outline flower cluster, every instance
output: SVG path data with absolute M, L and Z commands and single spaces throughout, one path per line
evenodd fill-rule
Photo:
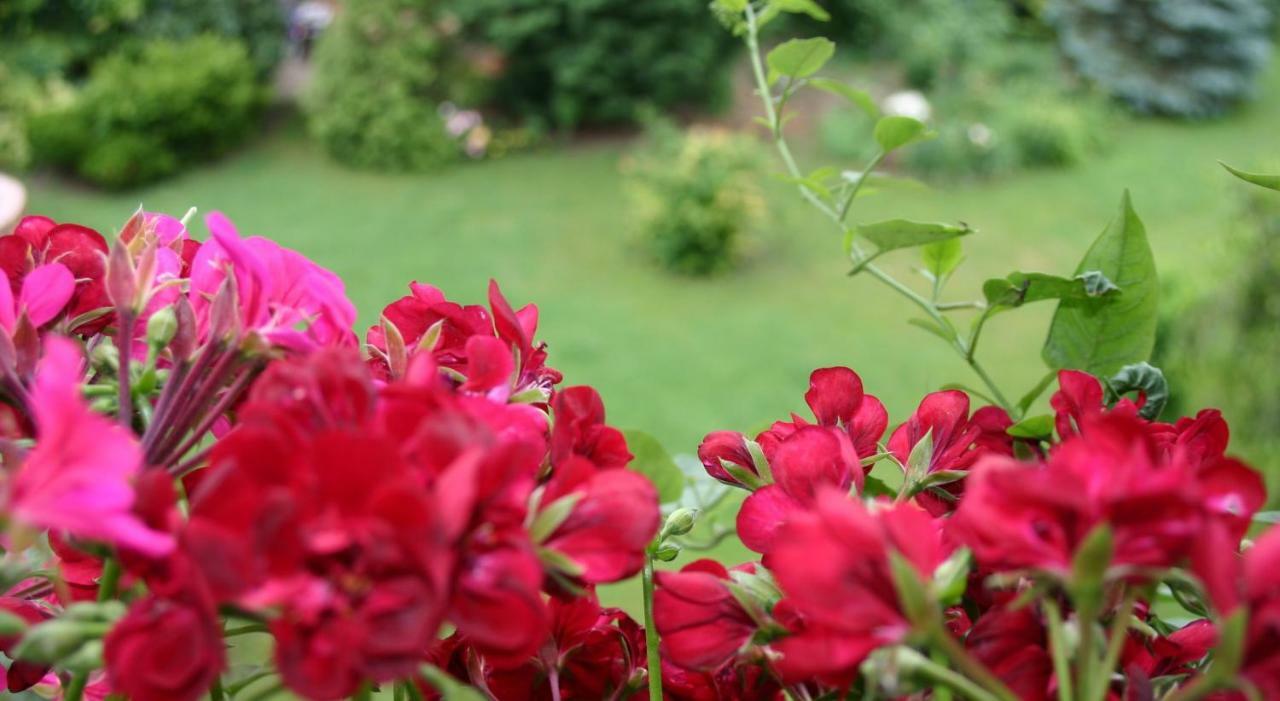
M 219 213 L 205 219 L 211 238 L 198 243 L 181 220 L 139 211 L 111 244 L 88 228 L 30 216 L 0 242 L 0 263 L 9 281 L 0 287 L 0 450 L 6 466 L 0 505 L 8 527 L 0 646 L 10 662 L 5 687 L 12 693 L 36 686 L 70 700 L 112 694 L 137 701 L 192 701 L 221 686 L 228 664 L 225 641 L 241 634 L 269 634 L 275 662 L 258 672 L 307 699 L 339 699 L 382 684 L 415 684 L 422 666 L 430 663 L 511 699 L 505 688 L 528 690 L 535 676 L 570 698 L 621 698 L 643 685 L 644 634 L 623 612 L 599 606 L 593 587 L 636 575 L 659 526 L 658 496 L 650 480 L 627 467 L 632 458 L 623 433 L 607 424 L 601 396 L 591 387 L 563 387 L 536 335 L 537 307 L 514 309 L 492 283 L 487 307 L 453 303 L 435 288 L 414 283 L 409 295 L 387 306 L 361 354 L 354 331 L 355 312 L 337 275 L 263 237 L 244 237 Z
M 971 412 L 967 395 L 956 390 L 932 393 L 888 437 L 885 410 L 847 367 L 814 371 L 805 399 L 815 416 L 776 423 L 753 439 L 731 432 L 711 432 L 698 452 L 709 476 L 750 492 L 738 512 L 738 532 L 762 561 L 730 570 L 697 561 L 674 573 L 659 573 L 655 605 L 665 664 L 711 683 L 714 698 L 774 700 L 784 698 L 904 697 L 955 680 L 924 651 L 944 656 L 967 677 L 958 689 L 973 698 L 1200 698 L 1211 692 L 1226 698 L 1280 698 L 1280 628 L 1276 624 L 1280 531 L 1268 532 L 1251 545 L 1246 538 L 1266 495 L 1258 473 L 1227 455 L 1228 427 L 1215 409 L 1168 424 L 1143 417 L 1143 399 L 1108 398 L 1101 381 L 1083 372 L 1061 371 L 1043 435 L 1017 429 L 1006 410 L 987 406 Z M 897 488 L 872 468 L 888 464 Z

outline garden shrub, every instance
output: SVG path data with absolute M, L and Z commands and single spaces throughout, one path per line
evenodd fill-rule
M 1272 43 L 1271 14 L 1262 0 L 1054 0 L 1046 14 L 1058 30 L 1061 49 L 1081 73 L 1138 112 L 1196 118 L 1218 115 L 1253 94 L 1258 73 L 1267 65 Z
M 651 137 L 623 167 L 628 175 L 633 195 L 635 216 L 641 241 L 652 257 L 667 270 L 688 275 L 707 275 L 724 270 L 732 265 L 743 234 L 762 211 L 762 203 L 748 176 L 755 161 L 753 143 L 748 139 L 720 129 L 695 128 L 683 133 L 671 124 L 657 124 L 652 129 Z
M 34 116 L 30 121 L 32 145 L 39 160 L 72 169 L 91 181 L 108 187 L 126 187 L 154 180 L 175 171 L 179 163 L 216 156 L 239 144 L 251 131 L 263 98 L 254 77 L 254 70 L 243 45 L 207 34 L 187 41 L 159 40 L 118 52 L 100 61 L 76 98 L 69 106 Z
M 315 54 L 315 79 L 304 101 L 312 133 L 336 159 L 353 166 L 394 170 L 423 170 L 460 157 L 463 148 L 447 130 L 440 107 L 451 100 L 470 101 L 477 81 L 470 78 L 468 64 L 464 59 L 456 21 L 436 3 L 411 0 L 355 0 L 346 5 L 343 12 L 322 37 Z
M 733 43 L 716 26 L 704 3 L 688 0 L 456 0 L 453 4 L 463 20 L 469 36 L 492 46 L 503 55 L 493 95 L 497 106 L 516 116 L 534 119 L 562 128 L 638 121 L 645 108 L 709 107 L 718 104 L 727 94 L 726 56 Z

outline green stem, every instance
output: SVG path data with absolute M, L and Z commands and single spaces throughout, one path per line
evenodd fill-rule
M 1096 666 L 1098 661 L 1096 653 L 1095 624 L 1096 614 L 1091 607 L 1077 606 L 1076 616 L 1079 632 L 1076 665 L 1077 686 L 1083 694 L 1088 694 L 1095 684 Z
M 1000 697 L 986 690 L 965 676 L 955 671 L 933 661 L 923 657 L 917 670 L 927 679 L 959 693 L 974 701 L 999 701 Z M 935 690 L 935 698 L 942 698 Z
M 803 180 L 803 174 L 780 129 L 778 114 L 773 103 L 772 91 L 767 80 L 758 40 L 759 27 L 754 9 L 749 1 L 745 9 L 746 29 L 746 41 L 754 80 L 765 111 L 765 117 L 773 133 L 773 141 L 789 174 L 796 180 Z M 866 263 L 860 267 L 907 298 L 945 328 L 940 312 L 934 304 L 871 263 Z M 957 338 L 952 345 L 985 384 L 1003 409 L 1012 412 L 1014 407 L 1006 398 L 973 355 L 970 346 Z M 843 223 L 853 199 L 848 195 L 839 210 L 834 209 L 820 197 L 801 184 L 796 187 L 804 199 L 830 219 L 844 233 L 847 229 Z M 878 165 L 884 154 L 879 154 L 855 184 L 850 194 L 855 196 L 872 168 Z
M 353 701 L 372 701 L 372 687 L 367 683 L 363 683 L 353 698 Z
M 1055 601 L 1047 598 L 1043 602 L 1043 606 L 1048 625 L 1049 638 L 1054 670 L 1058 684 L 1058 701 L 1074 701 L 1073 689 L 1065 631 L 1059 606 Z
M 979 685 L 988 693 L 988 697 L 1002 701 L 1019 701 L 1017 696 L 983 664 L 968 653 L 959 642 L 954 639 L 946 629 L 940 626 L 932 637 L 935 644 L 951 661 L 963 675 Z
M 122 571 L 118 559 L 109 556 L 104 560 L 102 573 L 99 579 L 99 586 L 97 596 L 97 602 L 105 602 L 115 597 Z M 63 701 L 81 701 L 88 681 L 88 671 L 75 673 L 63 693 Z
M 659 648 L 660 640 L 654 621 L 654 564 L 652 552 L 646 551 L 642 580 L 644 604 L 645 630 L 649 696 L 650 701 L 663 701 L 663 690 L 661 664 Z
M 1114 618 L 1110 629 L 1106 650 L 1096 678 L 1094 687 L 1086 690 L 1087 696 L 1084 701 L 1104 701 L 1110 682 L 1112 673 L 1119 659 L 1129 628 L 1129 623 L 1135 603 L 1135 594 L 1129 593 L 1125 597 Z
M 210 701 L 225 701 L 226 697 L 222 685 L 221 677 L 219 676 L 214 679 L 212 687 L 210 689 Z
M 840 223 L 844 222 L 851 207 L 853 202 L 872 172 L 879 166 L 887 154 L 882 149 L 874 156 L 855 182 L 850 190 L 845 196 L 838 213 Z
M 65 701 L 81 701 L 87 684 L 88 676 L 88 672 L 82 672 L 74 675 L 64 691 L 62 698 Z

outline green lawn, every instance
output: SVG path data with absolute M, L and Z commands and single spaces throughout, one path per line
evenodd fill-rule
M 102 194 L 57 181 L 41 180 L 33 186 L 30 210 L 111 230 L 137 206 L 180 213 L 189 206 L 226 211 L 246 233 L 268 234 L 342 274 L 366 324 L 413 279 L 436 284 L 458 300 L 481 301 L 487 278 L 497 277 L 513 302 L 537 301 L 542 311 L 541 337 L 550 342 L 552 363 L 565 372 L 568 382 L 593 384 L 604 394 L 612 423 L 654 432 L 673 452 L 691 452 L 702 434 L 714 428 L 750 429 L 801 408 L 807 373 L 816 366 L 852 365 L 899 420 L 918 397 L 948 380 L 969 379 L 966 369 L 932 337 L 905 324 L 913 309 L 868 278 L 847 278 L 835 236 L 785 185 L 769 184 L 770 219 L 751 241 L 751 254 L 740 271 L 711 280 L 679 279 L 652 268 L 628 243 L 628 208 L 617 165 L 626 143 L 571 146 L 457 167 L 431 175 L 383 175 L 350 171 L 330 162 L 293 125 L 275 131 L 241 153 L 157 186 L 125 194 Z M 1214 164 L 1220 158 L 1252 168 L 1280 158 L 1280 78 L 1273 70 L 1264 98 L 1227 120 L 1204 124 L 1125 122 L 1116 129 L 1109 153 L 1082 167 L 931 190 L 886 191 L 861 201 L 853 217 L 963 220 L 981 231 L 966 241 L 969 260 L 952 289 L 975 292 L 982 278 L 1016 269 L 1067 272 L 1112 215 L 1124 188 L 1130 188 L 1166 274 L 1191 272 L 1231 221 L 1240 187 Z M 981 356 L 1010 395 L 1020 393 L 1042 373 L 1037 348 L 1051 310 L 1048 306 L 1002 317 L 987 332 Z M 911 253 L 889 264 L 910 277 Z

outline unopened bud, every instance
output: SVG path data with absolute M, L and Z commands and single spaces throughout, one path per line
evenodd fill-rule
M 165 307 L 152 314 L 147 323 L 146 333 L 147 343 L 152 347 L 158 349 L 166 347 L 175 337 L 178 329 L 177 316 L 171 307 Z
M 113 372 L 118 370 L 119 366 L 119 355 L 118 350 L 113 343 L 107 340 L 93 347 L 90 356 L 90 362 L 92 366 L 100 368 L 103 367 L 110 368 Z
M 696 510 L 682 507 L 675 510 L 668 516 L 662 530 L 662 538 L 673 536 L 682 536 L 687 534 L 696 526 L 697 514 Z
M 669 562 L 674 561 L 679 555 L 682 549 L 674 543 L 663 543 L 654 553 L 654 559 L 664 562 Z
M 109 625 L 104 623 L 54 619 L 30 628 L 13 652 L 12 658 L 33 662 L 51 664 L 70 656 L 89 640 L 98 639 L 108 631 Z

